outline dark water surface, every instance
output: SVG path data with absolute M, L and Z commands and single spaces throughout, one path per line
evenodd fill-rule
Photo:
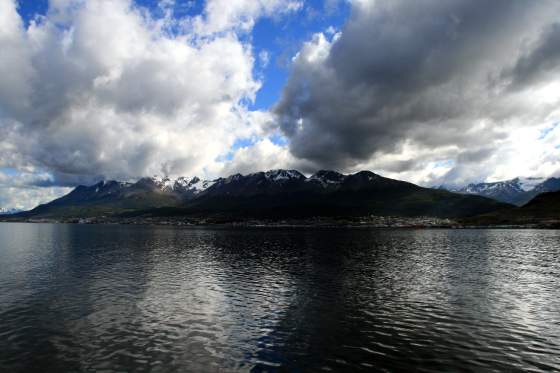
M 500 230 L 331 230 L 187 229 L 156 227 L 60 225 L 0 223 L 0 372 L 100 372 L 361 371 L 560 371 L 560 231 Z

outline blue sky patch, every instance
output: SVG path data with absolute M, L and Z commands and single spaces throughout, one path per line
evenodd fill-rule
M 434 168 L 445 168 L 452 167 L 455 165 L 455 161 L 450 159 L 448 160 L 443 160 L 434 162 Z
M 2 167 L 4 168 L 0 168 L 0 173 L 10 176 L 14 176 L 18 174 L 19 173 L 16 169 L 8 167 Z
M 559 125 L 560 123 L 555 123 L 553 125 L 542 130 L 539 136 L 539 140 L 541 140 L 543 139 Z

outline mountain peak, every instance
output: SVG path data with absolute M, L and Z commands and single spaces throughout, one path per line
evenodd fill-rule
M 346 176 L 338 172 L 329 170 L 319 170 L 308 179 L 308 181 L 315 181 L 320 183 L 324 185 L 324 186 L 329 185 L 336 185 L 340 184 L 345 180 Z
M 354 179 L 359 179 L 365 182 L 370 182 L 375 180 L 382 179 L 382 177 L 381 176 L 370 171 L 364 170 L 363 170 L 350 175 L 347 177 Z
M 239 180 L 243 177 L 243 175 L 239 173 L 238 173 L 231 175 L 223 179 L 226 184 Z
M 356 175 L 365 176 L 369 178 L 376 178 L 380 177 L 380 176 L 371 171 L 367 170 L 361 170 L 363 171 L 359 171 L 352 175 Z
M 273 169 L 275 170 L 271 170 L 264 172 L 264 176 L 268 179 L 270 179 L 276 181 L 282 180 L 299 179 L 305 179 L 305 176 L 298 171 L 296 170 L 295 170 Z

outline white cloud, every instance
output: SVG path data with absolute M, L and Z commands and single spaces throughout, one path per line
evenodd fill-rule
M 34 187 L 30 186 L 16 187 L 6 187 L 0 186 L 0 206 L 22 210 L 29 210 L 41 204 L 49 202 L 70 192 L 72 188 L 62 187 Z
M 34 72 L 30 63 L 31 53 L 29 46 L 26 44 L 24 35 L 22 34 L 23 24 L 16 11 L 14 4 L 10 1 L 0 1 L 0 50 L 2 51 L 0 63 L 0 116 L 4 110 L 22 113 L 30 106 L 29 97 L 31 93 L 31 79 L 34 78 Z
M 226 164 L 222 172 L 223 175 L 230 175 L 236 173 L 246 174 L 256 172 L 274 169 L 296 169 L 304 172 L 315 169 L 315 165 L 308 161 L 297 159 L 291 154 L 287 146 L 273 143 L 270 139 L 266 138 L 256 142 L 250 146 L 239 148 L 234 152 L 232 160 Z
M 270 54 L 268 51 L 264 50 L 263 50 L 261 51 L 260 51 L 258 56 L 259 56 L 260 63 L 262 67 L 267 67 L 270 61 Z
M 72 188 L 62 187 L 44 187 L 52 181 L 49 175 L 45 173 L 21 172 L 14 174 L 0 171 L 0 207 L 15 208 L 25 210 L 33 208 L 39 204 L 48 202 L 69 192 Z

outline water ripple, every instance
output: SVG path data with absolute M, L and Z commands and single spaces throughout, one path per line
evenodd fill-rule
M 455 371 L 560 371 L 560 231 L 468 230 L 235 230 L 29 224 L 0 224 L 0 372 L 109 372 L 358 371 L 413 371 L 428 372 Z

